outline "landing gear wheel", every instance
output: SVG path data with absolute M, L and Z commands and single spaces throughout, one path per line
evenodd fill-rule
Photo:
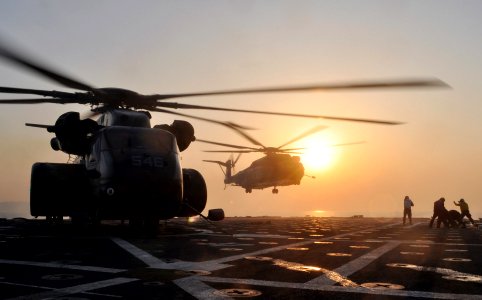
M 272 191 L 273 194 L 278 194 L 278 189 L 276 188 L 275 187 Z
M 252 191 L 252 189 L 251 188 L 247 188 L 245 191 L 247 192 L 245 193 L 251 193 Z

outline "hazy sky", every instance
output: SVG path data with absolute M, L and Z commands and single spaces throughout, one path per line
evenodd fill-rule
M 306 163 L 306 172 L 317 179 L 304 178 L 300 186 L 281 187 L 277 196 L 268 189 L 247 194 L 239 187 L 224 188 L 223 175 L 217 166 L 205 163 L 201 159 L 226 160 L 228 155 L 201 152 L 215 147 L 196 143 L 182 154 L 182 166 L 201 170 L 208 184 L 208 208 L 224 208 L 228 216 L 243 215 L 299 215 L 346 216 L 361 214 L 368 216 L 401 216 L 403 196 L 410 195 L 415 203 L 414 216 L 430 216 L 435 199 L 445 196 L 447 209 L 455 208 L 451 201 L 466 198 L 476 219 L 482 214 L 482 191 L 480 184 L 482 169 L 482 104 L 482 32 L 482 1 L 407 1 L 298 1 L 233 1 L 12 1 L 0 2 L 0 36 L 53 67 L 97 87 L 122 87 L 142 93 L 168 93 L 373 79 L 415 78 L 436 77 L 450 84 L 454 89 L 431 89 L 300 93 L 205 97 L 177 100 L 178 102 L 239 108 L 406 121 L 405 125 L 391 126 L 217 112 L 184 112 L 259 128 L 251 134 L 268 146 L 277 146 L 309 128 L 321 124 L 330 128 L 294 145 L 367 141 L 363 144 L 332 149 L 330 168 L 316 170 Z M 1 139 L 0 148 L 0 216 L 9 214 L 28 215 L 30 169 L 33 162 L 65 162 L 68 157 L 49 148 L 50 134 L 43 130 L 25 127 L 24 122 L 52 124 L 61 113 L 68 111 L 87 111 L 87 106 L 46 104 L 31 106 L 2 106 L 0 112 Z M 61 86 L 0 61 L 0 86 L 64 90 Z M 241 137 L 222 127 L 192 120 L 198 138 L 248 145 Z M 237 166 L 239 171 L 261 155 L 243 155 Z M 171 123 L 174 117 L 155 113 L 152 124 Z

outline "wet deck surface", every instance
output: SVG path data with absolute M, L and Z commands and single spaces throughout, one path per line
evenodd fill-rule
M 219 229 L 201 221 L 187 223 L 186 219 L 176 219 L 168 222 L 158 235 L 148 236 L 132 232 L 128 227 L 117 224 L 103 224 L 97 231 L 75 229 L 69 224 L 61 226 L 48 225 L 44 221 L 15 219 L 0 221 L 0 299 L 120 299 L 124 298 L 149 299 L 219 299 L 244 297 L 290 299 L 314 298 L 319 299 L 393 299 L 397 298 L 482 299 L 482 231 L 474 227 L 463 229 L 428 229 L 428 220 L 416 220 L 412 226 L 402 226 L 399 219 L 350 218 L 230 218 L 218 223 Z

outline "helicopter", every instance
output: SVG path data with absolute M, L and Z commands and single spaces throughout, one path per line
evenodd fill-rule
M 199 139 L 196 141 L 239 149 L 242 150 L 207 150 L 204 152 L 223 152 L 240 153 L 235 160 L 231 157 L 227 162 L 207 160 L 202 161 L 218 164 L 226 169 L 222 171 L 225 175 L 224 183 L 236 186 L 240 186 L 245 189 L 246 193 L 251 193 L 253 189 L 262 189 L 273 186 L 272 193 L 276 194 L 280 191 L 276 188 L 280 186 L 299 185 L 304 173 L 304 167 L 300 161 L 300 156 L 292 156 L 288 154 L 300 154 L 296 152 L 304 148 L 298 148 L 284 149 L 282 148 L 309 135 L 326 128 L 325 126 L 317 126 L 304 133 L 277 147 L 267 147 L 244 132 L 238 129 L 234 129 L 254 144 L 260 146 L 261 148 L 248 147 L 222 143 Z M 266 155 L 262 158 L 258 159 L 251 163 L 249 167 L 232 175 L 232 171 L 239 158 L 242 153 L 251 153 L 253 152 L 260 152 Z
M 303 154 L 297 151 L 304 150 L 304 148 L 282 148 L 326 128 L 325 126 L 317 126 L 277 147 L 267 147 L 249 135 L 245 132 L 238 128 L 231 128 L 260 148 L 235 145 L 200 139 L 196 141 L 210 144 L 234 148 L 239 150 L 207 150 L 203 152 L 219 152 L 223 153 L 230 152 L 231 156 L 226 162 L 211 160 L 202 160 L 206 162 L 218 164 L 225 176 L 224 183 L 244 188 L 246 193 L 251 193 L 253 189 L 261 189 L 273 187 L 272 193 L 277 195 L 279 191 L 277 187 L 282 186 L 299 185 L 304 176 L 315 178 L 314 176 L 309 176 L 305 174 L 303 165 L 300 160 L 300 156 L 292 156 L 289 154 Z M 234 168 L 242 153 L 251 153 L 257 152 L 264 153 L 265 156 L 252 162 L 249 167 L 233 175 Z M 362 143 L 364 142 L 355 142 L 351 143 L 332 145 L 333 146 L 342 146 Z M 235 160 L 233 157 L 233 153 L 239 153 Z
M 82 118 L 78 112 L 67 112 L 58 117 L 53 125 L 28 123 L 24 125 L 45 129 L 56 136 L 50 140 L 51 149 L 76 157 L 72 163 L 52 163 L 38 162 L 33 164 L 31 172 L 30 213 L 33 217 L 44 216 L 48 219 L 62 219 L 66 215 L 74 222 L 84 223 L 110 219 L 127 220 L 134 223 L 155 224 L 159 221 L 177 217 L 201 216 L 209 220 L 216 221 L 224 219 L 224 210 L 212 208 L 206 218 L 202 213 L 207 203 L 207 189 L 205 180 L 198 170 L 181 167 L 180 155 L 195 139 L 194 128 L 188 121 L 176 120 L 171 124 L 150 125 L 151 112 L 159 112 L 212 123 L 236 129 L 247 129 L 241 125 L 175 112 L 169 109 L 211 110 L 361 122 L 390 125 L 400 124 L 400 122 L 366 119 L 226 108 L 167 102 L 167 99 L 222 95 L 305 91 L 388 88 L 445 87 L 445 83 L 437 79 L 376 81 L 227 90 L 207 92 L 146 95 L 122 88 L 97 88 L 68 76 L 47 66 L 0 41 L 0 57 L 8 62 L 78 92 L 55 91 L 9 87 L 0 87 L 0 93 L 43 96 L 38 98 L 20 99 L 1 99 L 0 104 L 28 105 L 49 103 L 58 104 L 82 104 L 91 106 L 90 113 Z M 91 120 L 97 116 L 97 121 Z

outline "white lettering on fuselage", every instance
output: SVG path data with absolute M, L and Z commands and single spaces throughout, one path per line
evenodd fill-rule
M 140 167 L 145 167 L 143 166 L 150 167 L 161 168 L 165 166 L 165 162 L 163 158 L 161 157 L 150 156 L 136 155 L 132 155 L 131 158 L 131 163 L 133 166 Z

